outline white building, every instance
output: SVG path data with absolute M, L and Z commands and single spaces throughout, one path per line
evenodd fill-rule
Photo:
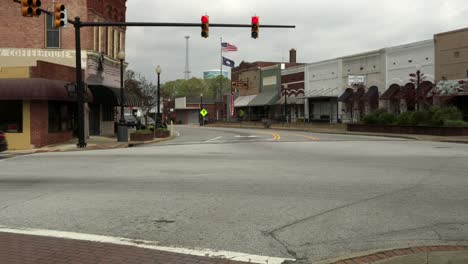
M 336 122 L 340 118 L 338 97 L 343 93 L 342 64 L 342 59 L 334 59 L 305 65 L 305 118 L 311 122 Z
M 385 89 L 385 61 L 384 50 L 383 49 L 347 56 L 342 58 L 342 89 L 344 93 L 340 95 L 340 101 L 344 103 L 341 109 L 342 118 L 343 122 L 358 121 L 366 114 L 379 108 L 379 96 Z
M 397 113 L 415 109 L 414 103 L 409 103 L 405 97 L 405 93 L 416 88 L 414 82 L 411 81 L 410 74 L 414 74 L 419 70 L 423 75 L 420 86 L 421 89 L 420 94 L 426 94 L 432 87 L 434 83 L 435 70 L 434 61 L 435 52 L 434 41 L 430 40 L 423 41 L 392 47 L 386 49 L 386 90 L 381 99 L 385 102 L 384 105 L 389 111 Z

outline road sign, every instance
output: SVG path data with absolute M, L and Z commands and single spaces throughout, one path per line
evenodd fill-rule
M 242 109 L 239 111 L 239 116 L 242 117 L 246 114 L 245 113 Z
M 248 84 L 245 82 L 232 82 L 232 87 L 237 88 L 244 88 L 248 87 Z
M 200 113 L 204 118 L 208 113 L 208 111 L 206 109 L 202 109 L 200 112 Z

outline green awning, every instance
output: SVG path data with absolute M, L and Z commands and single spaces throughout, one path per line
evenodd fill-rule
M 280 97 L 279 96 L 278 92 L 274 91 L 270 92 L 267 92 L 258 94 L 249 104 L 249 106 L 260 106 L 275 105 Z

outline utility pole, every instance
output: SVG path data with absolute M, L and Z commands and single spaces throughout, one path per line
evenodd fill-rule
M 186 42 L 186 54 L 185 69 L 184 73 L 185 77 L 185 81 L 186 80 L 190 79 L 190 75 L 189 60 L 189 40 L 190 36 L 185 36 Z

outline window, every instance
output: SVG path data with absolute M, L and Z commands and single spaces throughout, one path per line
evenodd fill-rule
M 113 57 L 114 53 L 113 38 L 114 35 L 113 32 L 112 28 L 109 28 L 108 31 L 107 42 L 108 40 L 108 50 L 107 54 L 109 57 Z
M 71 130 L 72 126 L 71 105 L 65 103 L 59 102 L 49 102 L 48 107 L 48 132 L 62 132 Z
M 112 105 L 103 105 L 102 108 L 102 121 L 115 121 L 114 110 L 114 106 Z
M 46 15 L 46 48 L 60 48 L 60 28 L 55 28 L 53 25 L 53 16 L 49 15 Z
M 455 58 L 459 58 L 460 56 L 460 52 L 458 51 L 456 52 L 454 52 L 454 56 Z
M 0 101 L 0 131 L 11 133 L 23 133 L 23 101 Z

